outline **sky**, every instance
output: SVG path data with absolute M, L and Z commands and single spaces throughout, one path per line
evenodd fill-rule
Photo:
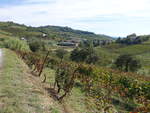
M 40 26 L 49 25 L 64 26 L 73 27 L 71 28 L 77 29 L 94 32 L 98 34 L 104 34 L 117 37 L 121 36 L 122 37 L 126 36 L 130 34 L 135 33 L 138 35 L 150 34 L 150 0 L 0 0 L 0 21 L 13 21 L 17 23 L 33 26 Z

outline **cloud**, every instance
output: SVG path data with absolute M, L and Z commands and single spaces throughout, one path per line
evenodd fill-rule
M 140 33 L 139 31 L 141 30 L 141 33 L 148 33 L 147 30 L 150 25 L 149 21 L 150 19 L 150 12 L 149 14 L 150 9 L 149 4 L 150 6 L 150 1 L 148 0 L 22 0 L 21 4 L 8 4 L 4 6 L 3 6 L 0 1 L 0 6 L 2 6 L 0 9 L 0 20 L 5 21 L 9 20 L 30 25 L 37 26 L 50 24 L 51 25 L 55 25 L 68 26 L 85 30 L 94 31 L 97 33 L 105 33 L 109 35 L 126 35 L 131 32 L 135 32 Z M 140 26 L 137 29 L 136 26 Z M 118 31 L 117 28 L 121 28 Z M 144 25 L 147 26 L 144 28 Z

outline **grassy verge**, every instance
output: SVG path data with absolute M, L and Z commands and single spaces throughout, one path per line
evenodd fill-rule
M 61 113 L 61 108 L 58 104 L 57 102 L 53 102 L 53 100 L 49 98 L 41 87 L 39 81 L 27 72 L 28 69 L 24 63 L 11 51 L 4 49 L 3 52 L 3 59 L 4 57 L 3 65 L 0 75 L 0 113 Z

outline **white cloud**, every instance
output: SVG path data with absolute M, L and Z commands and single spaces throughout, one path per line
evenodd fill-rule
M 133 32 L 140 31 L 138 30 L 142 28 L 137 28 L 134 26 L 139 25 L 143 24 L 138 22 L 144 22 L 142 23 L 148 26 L 149 25 L 150 27 L 150 23 L 148 21 L 150 18 L 150 12 L 149 14 L 150 9 L 149 4 L 150 6 L 150 1 L 148 0 L 24 0 L 24 4 L 20 5 L 11 5 L 4 7 L 0 8 L 0 20 L 9 20 L 30 25 L 34 25 L 34 26 L 50 24 L 53 25 L 58 25 L 69 26 L 73 27 L 92 31 L 96 31 L 98 33 L 108 33 L 108 35 L 124 35 L 128 33 L 129 33 L 128 28 L 128 27 L 132 28 Z M 118 27 L 122 28 L 122 32 L 126 32 L 121 34 L 120 30 L 114 30 L 115 26 L 116 28 Z M 130 26 L 127 24 L 131 22 Z M 87 21 L 83 21 L 87 19 L 89 20 Z M 136 19 L 135 23 L 133 20 Z M 106 19 L 108 21 L 103 21 Z M 148 22 L 149 23 L 144 23 L 146 22 L 144 21 Z M 96 17 L 96 21 L 94 21 L 95 19 Z

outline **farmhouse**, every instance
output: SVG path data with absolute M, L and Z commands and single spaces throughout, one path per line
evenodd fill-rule
M 26 40 L 26 38 L 24 37 L 22 37 L 21 40 Z
M 69 46 L 76 47 L 80 44 L 81 40 L 80 38 L 76 38 L 74 37 L 73 39 L 73 37 L 69 39 L 58 43 L 57 45 L 62 46 Z
M 63 46 L 77 46 L 77 44 L 76 43 L 68 42 L 61 42 L 56 45 Z

